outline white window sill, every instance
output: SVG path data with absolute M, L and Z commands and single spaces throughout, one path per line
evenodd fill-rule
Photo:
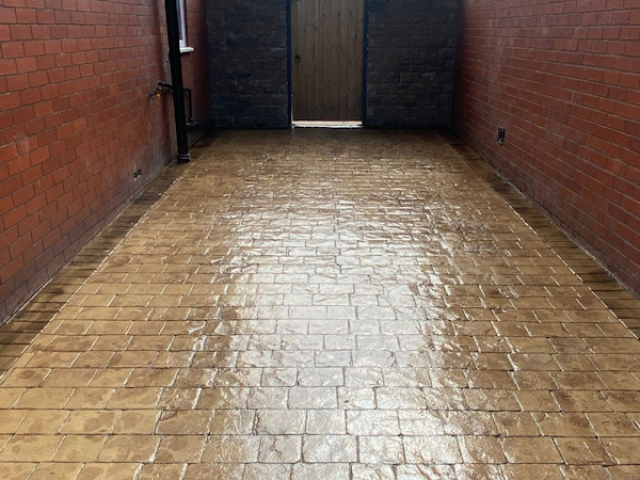
M 180 47 L 180 53 L 182 54 L 186 53 L 190 53 L 194 51 L 194 48 L 192 47 Z

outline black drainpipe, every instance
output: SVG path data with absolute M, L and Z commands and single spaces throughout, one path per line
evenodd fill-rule
M 184 101 L 184 92 L 179 42 L 179 26 L 176 0 L 165 0 L 166 17 L 169 48 L 169 56 L 171 69 L 172 87 L 177 144 L 178 150 L 177 159 L 177 163 L 185 163 L 190 162 L 191 158 L 189 151 L 186 120 Z

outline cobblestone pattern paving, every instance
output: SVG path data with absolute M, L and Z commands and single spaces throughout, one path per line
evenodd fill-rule
M 436 133 L 410 132 L 296 130 L 272 132 L 223 132 L 164 194 L 148 195 L 98 238 L 13 321 L 0 330 L 4 374 L 0 381 L 0 478 L 6 480 L 78 479 L 83 480 L 283 480 L 413 480 L 422 479 L 477 480 L 627 480 L 640 478 L 640 343 L 566 261 Z M 613 287 L 626 311 L 636 311 L 638 302 Z

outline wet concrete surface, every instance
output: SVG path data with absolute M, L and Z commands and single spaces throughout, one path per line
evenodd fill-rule
M 640 479 L 640 344 L 629 328 L 638 327 L 638 302 L 462 145 L 433 131 L 297 130 L 220 132 L 201 145 L 191 166 L 170 168 L 146 193 L 103 232 L 14 319 L 0 330 L 0 478 L 9 480 L 288 479 L 617 480 Z

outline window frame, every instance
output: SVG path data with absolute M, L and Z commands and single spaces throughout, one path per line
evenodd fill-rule
M 176 0 L 177 13 L 178 21 L 179 45 L 181 51 L 189 48 L 187 38 L 187 28 L 186 15 L 185 0 Z

